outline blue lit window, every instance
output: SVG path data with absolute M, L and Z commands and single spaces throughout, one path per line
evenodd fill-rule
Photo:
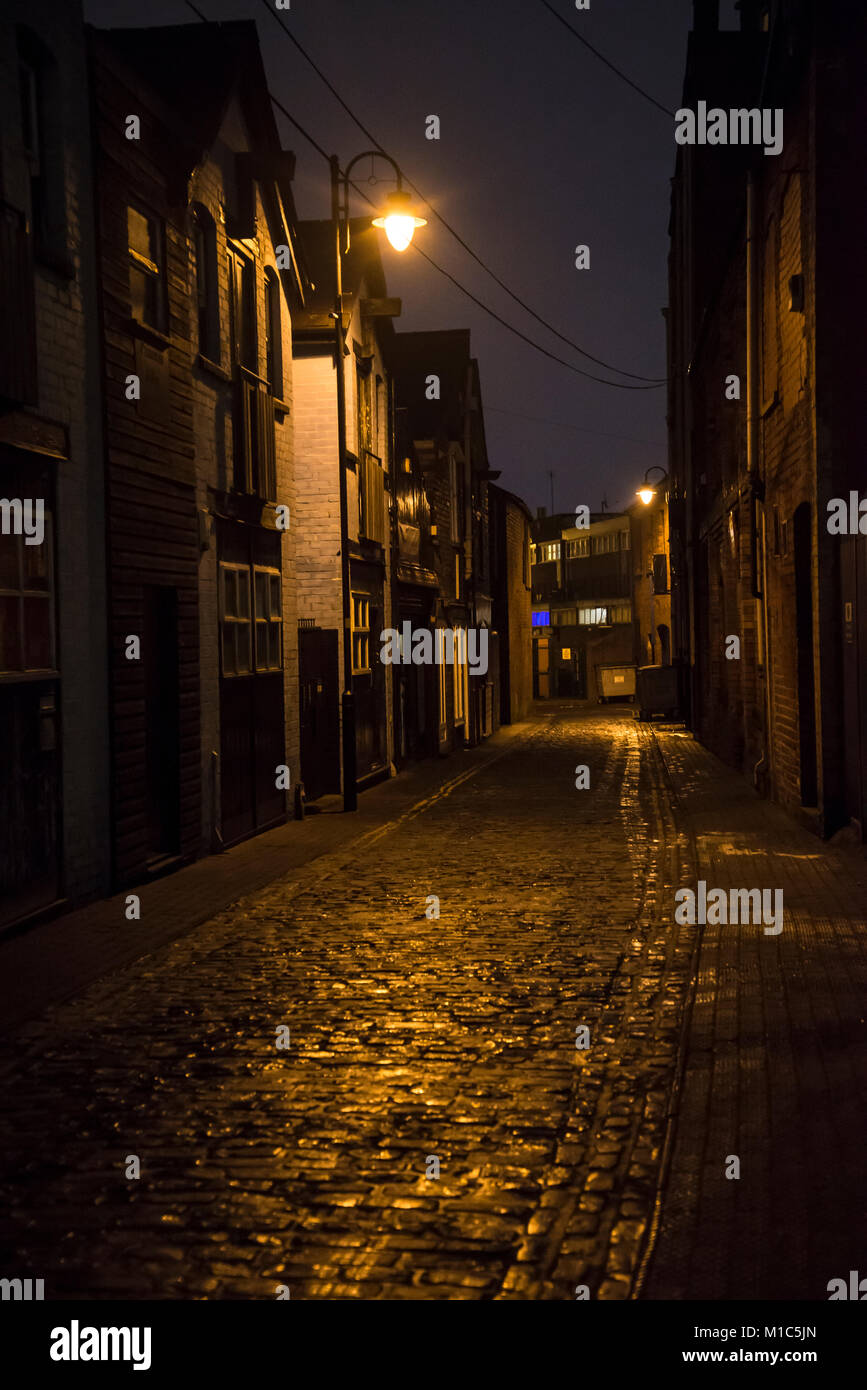
M 532 613 L 532 626 L 546 626 L 550 625 L 550 611 L 546 610 L 547 611 L 535 612 Z

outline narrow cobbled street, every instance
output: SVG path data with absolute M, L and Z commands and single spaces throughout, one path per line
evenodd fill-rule
M 668 884 L 679 876 L 679 846 L 652 737 L 626 709 L 598 712 L 551 706 L 489 763 L 464 773 L 453 758 L 441 789 L 390 823 L 250 897 L 21 1030 L 6 1094 L 5 1264 L 49 1271 L 49 1296 L 272 1297 L 281 1283 L 301 1298 L 570 1298 L 583 1282 L 593 1297 L 627 1297 L 654 1200 L 666 1108 L 675 1062 L 695 929 L 672 927 Z M 140 1157 L 141 1178 L 124 1176 L 131 1154 Z M 577 766 L 589 768 L 590 789 L 576 789 Z M 290 1028 L 288 1049 L 277 1046 L 280 1025 Z
M 122 896 L 2 946 L 2 964 L 34 979 L 44 952 L 77 940 L 80 959 L 58 960 L 57 979 L 89 971 L 93 982 L 8 1028 L 3 1043 L 4 1127 L 8 1137 L 1 1177 L 3 1266 L 46 1278 L 46 1298 L 544 1299 L 823 1298 L 828 1282 L 859 1265 L 862 1162 L 866 871 L 861 853 L 823 845 L 677 728 L 642 725 L 631 710 L 569 703 L 536 705 L 531 720 L 476 749 L 367 793 L 357 818 L 323 814 L 186 869 L 143 892 L 141 924 L 124 921 Z M 711 883 L 777 885 L 785 892 L 785 924 L 778 936 L 753 925 L 677 925 L 674 891 L 703 877 Z M 244 882 L 255 888 L 206 920 L 192 905 Z M 278 878 L 275 866 L 294 843 L 296 868 Z

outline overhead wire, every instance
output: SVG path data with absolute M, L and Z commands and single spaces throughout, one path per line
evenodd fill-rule
M 523 309 L 557 338 L 585 358 L 606 369 L 635 380 L 662 385 L 666 379 L 631 372 L 613 365 L 589 352 L 555 327 L 520 296 L 485 262 L 412 181 L 401 172 L 405 182 L 433 214 L 436 219 L 495 283 Z M 384 155 L 388 152 L 356 114 L 324 72 L 286 24 L 283 18 L 267 0 L 260 0 L 271 17 L 328 89 L 342 108 L 371 143 Z
M 479 308 L 512 334 L 544 356 L 583 378 L 617 389 L 634 391 L 654 390 L 665 384 L 665 379 L 648 379 L 646 384 L 632 384 L 607 380 L 574 365 L 541 345 L 510 323 L 477 296 L 414 242 L 411 248 Z M 324 159 L 330 163 L 330 157 L 325 150 L 269 89 L 268 96 L 272 103 Z M 363 132 L 381 152 L 386 153 L 368 130 L 352 114 L 352 118 Z M 370 198 L 356 182 L 350 180 L 352 188 L 371 206 L 375 206 Z M 210 22 L 191 0 L 184 1 L 203 23 Z M 268 12 L 277 18 L 276 14 L 265 1 Z M 280 24 L 294 43 L 294 36 Z M 591 356 L 578 347 L 583 356 Z M 332 85 L 323 77 L 330 89 Z M 621 375 L 633 375 L 622 371 Z M 346 104 L 338 97 L 342 106 Z M 608 368 L 617 371 L 621 369 Z
M 548 0 L 539 0 L 544 8 L 568 30 L 570 34 L 586 48 L 600 61 L 636 92 L 643 97 L 664 114 L 675 119 L 675 113 L 663 105 L 631 79 L 597 49 L 566 20 Z

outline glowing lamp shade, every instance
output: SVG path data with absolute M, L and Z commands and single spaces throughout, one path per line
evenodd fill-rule
M 416 228 L 427 224 L 425 219 L 414 216 L 409 195 L 400 189 L 388 195 L 384 213 L 373 220 L 373 226 L 384 229 L 391 246 L 399 252 L 407 249 L 411 242 Z
M 638 496 L 644 505 L 649 505 L 655 496 L 655 490 L 649 487 L 644 487 L 638 491 Z

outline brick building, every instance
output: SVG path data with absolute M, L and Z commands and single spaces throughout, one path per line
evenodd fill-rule
M 399 301 L 387 299 L 377 232 L 366 219 L 350 220 L 350 247 L 343 260 L 347 480 L 353 669 L 350 676 L 355 699 L 357 779 L 360 788 L 388 775 L 394 755 L 392 668 L 379 661 L 381 631 L 392 626 L 393 398 L 391 368 L 393 333 L 391 314 L 399 312 Z M 302 732 L 302 773 L 308 798 L 341 788 L 339 698 L 344 687 L 343 612 L 340 559 L 341 539 L 337 394 L 333 319 L 335 242 L 332 223 L 323 221 L 300 224 L 305 261 L 315 288 L 293 326 L 296 387 L 296 441 L 299 487 L 297 505 L 298 613 L 301 623 L 301 680 L 305 720 Z
M 86 53 L 80 3 L 9 0 L 0 17 L 0 499 L 0 924 L 5 925 L 66 901 L 80 901 L 107 891 L 109 821 L 106 668 L 105 538 L 96 271 Z M 30 503 L 30 538 L 19 508 Z
M 635 663 L 632 605 L 631 527 L 628 514 L 603 512 L 590 514 L 588 527 L 576 528 L 573 514 L 546 515 L 541 508 L 532 527 L 532 610 L 534 695 L 538 698 L 569 696 L 584 699 L 605 699 L 613 690 L 603 688 L 602 670 L 606 667 L 633 667 Z
M 296 632 L 291 531 L 284 528 L 293 504 L 290 308 L 300 302 L 301 286 L 293 249 L 291 163 L 279 148 L 253 23 L 91 32 L 91 66 L 96 133 L 109 552 L 114 861 L 116 881 L 130 882 L 276 823 L 286 815 L 287 791 L 278 784 L 277 768 L 297 766 Z
M 638 500 L 629 508 L 633 584 L 632 589 L 635 653 L 636 665 L 670 665 L 673 658 L 671 624 L 670 549 L 668 481 L 666 477 L 655 484 L 650 502 Z
M 692 727 L 715 752 L 753 777 L 756 785 L 827 836 L 851 822 L 863 836 L 867 795 L 865 539 L 861 534 L 834 535 L 828 531 L 828 504 L 864 484 L 857 416 L 865 388 L 863 354 L 851 351 L 864 316 L 867 289 L 857 271 L 865 229 L 864 198 L 851 196 L 850 133 L 865 129 L 863 67 L 867 50 L 864 9 L 836 0 L 819 3 L 741 1 L 741 30 L 720 33 L 715 0 L 696 0 L 682 105 L 781 110 L 784 135 L 781 153 L 765 156 L 761 145 L 679 146 L 672 192 L 669 329 L 670 473 L 678 507 L 672 537 L 675 645 L 689 660 Z
M 474 673 L 466 660 L 438 668 L 436 749 L 442 753 L 462 744 L 476 745 L 498 727 L 500 706 L 498 637 L 492 623 L 491 545 L 488 481 L 499 475 L 489 470 L 478 365 L 470 350 L 470 333 L 464 329 L 396 334 L 395 363 L 397 403 L 402 415 L 403 436 L 423 476 L 428 503 L 438 593 L 430 618 L 435 627 L 451 630 L 458 650 L 463 634 L 485 632 L 488 650 L 487 671 Z

